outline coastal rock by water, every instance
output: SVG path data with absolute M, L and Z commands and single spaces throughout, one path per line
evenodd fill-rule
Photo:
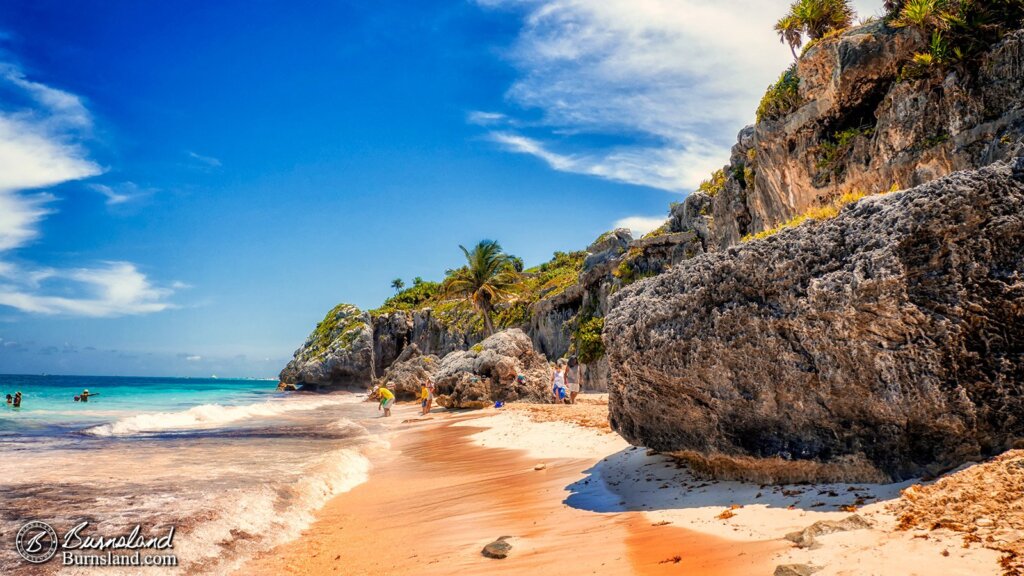
M 374 377 L 373 349 L 374 341 L 370 316 L 351 304 L 338 304 L 317 326 L 280 374 L 279 379 L 282 384 L 300 386 L 305 389 L 318 389 L 322 387 L 367 387 Z
M 810 223 L 724 251 L 695 257 L 656 277 L 629 286 L 614 295 L 603 334 L 611 368 L 610 419 L 612 427 L 632 443 L 698 460 L 724 456 L 756 468 L 761 458 L 783 463 L 806 478 L 903 479 L 998 453 L 1024 435 L 1024 161 L 1024 158 L 972 172 L 961 172 L 911 190 L 863 199 L 830 220 Z
M 440 367 L 440 358 L 434 355 L 423 355 L 416 344 L 411 344 L 404 349 L 398 357 L 385 371 L 381 379 L 381 383 L 393 391 L 399 400 L 411 400 L 419 397 L 421 386 L 425 380 L 432 377 Z
M 491 405 L 497 401 L 523 401 L 546 402 L 549 396 L 548 385 L 550 374 L 545 358 L 535 352 L 530 338 L 520 329 L 511 329 L 494 334 L 469 350 L 453 352 L 444 357 L 434 375 L 438 404 L 448 408 L 479 408 Z M 523 382 L 519 382 L 519 376 L 523 376 Z

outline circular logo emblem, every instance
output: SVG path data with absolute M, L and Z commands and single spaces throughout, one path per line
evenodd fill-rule
M 50 525 L 39 521 L 31 521 L 22 526 L 16 537 L 16 548 L 20 555 L 28 562 L 38 564 L 48 561 L 55 555 L 58 545 L 58 538 L 56 533 Z

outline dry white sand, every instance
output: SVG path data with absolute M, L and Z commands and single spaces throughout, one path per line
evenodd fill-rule
M 584 472 L 584 478 L 566 487 L 566 505 L 596 512 L 643 511 L 653 523 L 665 523 L 719 537 L 742 541 L 782 540 L 787 533 L 803 529 L 820 520 L 840 520 L 852 514 L 845 506 L 856 506 L 856 512 L 873 524 L 873 528 L 818 536 L 819 547 L 808 549 L 787 546 L 777 557 L 777 564 L 807 564 L 819 567 L 821 576 L 909 576 L 964 575 L 979 576 L 1000 574 L 997 552 L 976 546 L 964 549 L 961 536 L 948 530 L 918 531 L 895 531 L 896 516 L 885 508 L 900 498 L 900 491 L 918 481 L 884 485 L 862 484 L 834 484 L 767 486 L 737 482 L 706 481 L 695 478 L 686 467 L 679 467 L 674 460 L 630 446 L 620 436 L 567 422 L 551 421 L 536 422 L 525 412 L 489 410 L 495 413 L 465 422 L 467 426 L 487 428 L 469 437 L 472 442 L 485 447 L 523 450 L 539 464 L 555 458 L 599 458 L 598 463 Z

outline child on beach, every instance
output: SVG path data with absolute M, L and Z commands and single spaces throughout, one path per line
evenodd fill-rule
M 389 417 L 391 414 L 391 407 L 396 399 L 394 395 L 386 386 L 379 386 L 374 389 L 374 391 L 380 400 L 378 410 L 384 409 L 384 417 Z
M 552 364 L 553 373 L 552 376 L 552 391 L 555 403 L 563 403 L 567 396 L 567 392 L 565 380 L 565 359 L 560 359 L 557 364 Z
M 432 407 L 433 395 L 433 383 L 428 379 L 422 383 L 420 392 L 421 402 L 421 415 L 428 415 Z

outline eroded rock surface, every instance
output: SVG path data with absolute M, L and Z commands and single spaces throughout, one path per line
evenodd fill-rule
M 1024 158 L 972 172 L 962 172 L 910 190 L 861 200 L 831 220 L 803 225 L 768 238 L 687 260 L 665 273 L 616 292 L 603 331 L 611 369 L 610 416 L 612 427 L 631 442 L 665 452 L 780 459 L 807 466 L 810 477 L 833 464 L 857 479 L 901 479 L 999 452 L 1024 435 L 1024 293 Z
M 453 352 L 444 357 L 434 375 L 438 404 L 448 408 L 482 408 L 500 400 L 506 402 L 520 400 L 547 402 L 550 395 L 548 383 L 550 375 L 546 359 L 535 352 L 530 338 L 520 329 L 511 329 L 494 334 L 469 350 Z
M 385 371 L 381 379 L 381 383 L 393 391 L 399 400 L 411 400 L 419 397 L 422 384 L 436 373 L 440 366 L 440 359 L 435 355 L 423 355 L 416 344 L 411 344 L 402 350 L 398 357 Z
M 330 311 L 309 336 L 305 342 L 294 354 L 293 358 L 278 376 L 282 386 L 290 385 L 314 389 L 325 387 L 368 387 L 374 377 L 373 333 L 370 316 L 351 304 L 340 304 Z

